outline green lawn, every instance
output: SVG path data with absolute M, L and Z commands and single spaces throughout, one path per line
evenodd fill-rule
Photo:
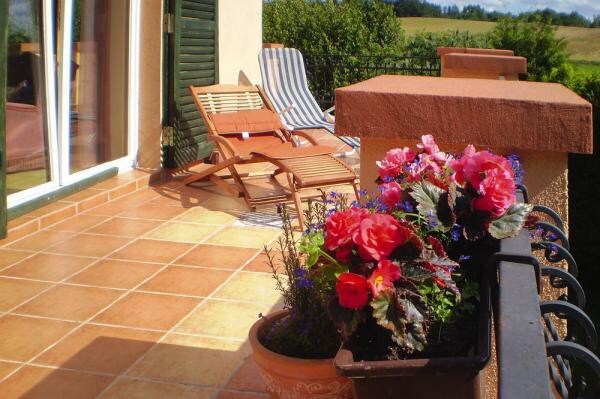
M 563 37 L 567 40 L 569 50 L 574 61 L 595 61 L 600 63 L 600 28 L 561 27 L 558 28 L 558 35 Z M 469 31 L 471 33 L 479 33 L 491 31 L 496 26 L 494 22 L 477 21 L 437 18 L 406 17 L 401 19 L 403 27 L 407 33 L 414 33 L 418 31 L 428 31 L 433 32 L 449 30 Z M 591 68 L 586 65 L 585 70 Z

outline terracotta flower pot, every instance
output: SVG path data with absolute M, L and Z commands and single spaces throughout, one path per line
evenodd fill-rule
M 287 316 L 289 311 L 281 310 L 270 314 L 258 320 L 251 328 L 249 334 L 249 340 L 253 353 L 253 357 L 260 368 L 266 384 L 267 391 L 272 398 L 291 399 L 325 398 L 330 399 L 349 399 L 353 398 L 351 381 L 347 378 L 338 376 L 333 363 L 333 359 L 302 359 L 285 356 L 271 351 L 262 345 L 258 338 L 265 330 L 269 328 L 277 321 Z

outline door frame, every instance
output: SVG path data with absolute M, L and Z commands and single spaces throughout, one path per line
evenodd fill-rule
M 6 237 L 7 229 L 7 206 L 6 183 L 7 157 L 6 154 L 6 137 L 5 124 L 6 102 L 7 68 L 0 68 L 0 239 Z M 8 48 L 8 2 L 4 1 L 0 3 L 0 65 L 6 65 Z

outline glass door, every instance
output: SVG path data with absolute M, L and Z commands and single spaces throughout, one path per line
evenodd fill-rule
M 0 238 L 6 237 L 7 223 L 6 183 L 6 171 L 5 156 L 6 150 L 5 129 L 6 77 L 6 68 L 0 68 Z M 8 7 L 5 1 L 0 4 L 0 66 L 6 62 L 7 51 L 8 20 Z
M 6 187 L 8 195 L 12 197 L 27 196 L 24 192 L 33 188 L 48 187 L 50 183 L 56 180 L 56 141 L 53 126 L 54 116 L 55 74 L 53 32 L 44 30 L 44 26 L 52 25 L 56 3 L 28 0 L 8 0 L 8 40 L 6 65 L 7 76 L 6 99 L 6 134 L 7 172 Z
M 132 101 L 132 73 L 137 67 L 130 68 L 132 44 L 132 7 L 139 7 L 139 0 L 8 0 L 9 43 L 6 63 L 8 75 L 7 100 L 7 184 L 9 208 L 37 196 L 81 180 L 111 167 L 132 168 L 136 146 L 128 132 L 135 127 L 129 118 Z

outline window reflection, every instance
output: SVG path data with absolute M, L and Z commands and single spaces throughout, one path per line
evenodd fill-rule
M 70 168 L 72 173 L 109 161 L 124 157 L 127 153 L 126 120 L 128 32 L 128 1 L 120 0 L 74 0 L 74 19 L 72 37 L 72 45 L 71 94 L 70 101 L 71 123 Z
M 44 94 L 43 63 L 41 53 L 40 2 L 30 0 L 9 0 L 9 23 L 7 69 L 6 141 L 8 162 L 7 175 L 7 192 L 11 194 L 50 181 L 49 159 L 47 130 L 44 120 Z

